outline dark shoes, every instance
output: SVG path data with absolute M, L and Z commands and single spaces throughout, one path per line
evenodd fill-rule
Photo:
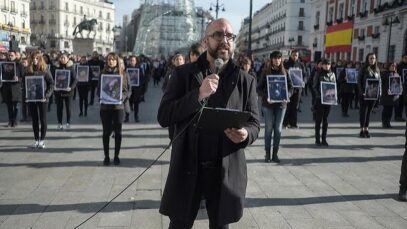
M 106 166 L 108 166 L 110 163 L 110 158 L 109 157 L 105 157 L 104 162 L 103 160 L 103 165 Z
M 79 117 L 82 117 L 83 115 L 83 113 L 81 111 L 79 114 Z
M 350 116 L 346 113 L 342 113 L 342 117 L 348 117 Z
M 398 197 L 399 201 L 406 202 L 407 202 L 407 190 L 404 190 L 400 189 Z
M 280 163 L 280 159 L 278 157 L 278 147 L 273 147 L 273 150 L 272 157 L 271 161 L 278 163 Z
M 390 123 L 391 122 L 382 122 L 382 127 L 386 129 L 388 129 L 392 128 L 392 127 Z
M 406 121 L 404 118 L 400 117 L 396 117 L 395 120 L 395 121 L 399 122 L 403 122 Z
M 370 134 L 369 134 L 368 130 L 365 130 L 364 132 L 365 138 L 370 138 Z
M 114 159 L 113 163 L 115 164 L 113 165 L 120 165 L 120 160 L 118 156 L 115 156 Z
M 322 140 L 322 141 L 321 145 L 324 146 L 328 147 L 329 145 L 326 140 Z
M 321 146 L 321 143 L 319 139 L 318 138 L 315 142 L 316 147 L 317 146 Z
M 265 159 L 265 163 L 270 163 L 271 161 L 271 155 L 270 150 L 266 150 Z
M 361 138 L 370 138 L 370 135 L 368 130 L 361 130 L 359 136 Z

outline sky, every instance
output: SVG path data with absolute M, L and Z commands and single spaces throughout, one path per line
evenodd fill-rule
M 241 23 L 244 18 L 249 16 L 250 0 L 219 0 L 219 5 L 224 5 L 225 12 L 219 11 L 219 17 L 223 17 L 228 19 L 232 24 L 235 33 L 238 33 Z M 122 25 L 122 19 L 125 14 L 131 15 L 133 10 L 139 7 L 141 1 L 144 2 L 144 0 L 110 0 L 115 3 L 116 10 L 115 23 L 117 25 Z M 212 8 L 216 4 L 216 0 L 195 0 L 195 7 L 202 7 L 208 10 L 212 3 Z M 272 0 L 253 0 L 253 14 L 258 10 L 271 1 Z M 213 10 L 212 13 L 213 17 L 215 17 L 215 13 Z

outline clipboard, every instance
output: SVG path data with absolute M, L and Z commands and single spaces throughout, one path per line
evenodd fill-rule
M 202 113 L 200 117 L 197 125 L 199 130 L 202 130 L 212 132 L 222 132 L 228 128 L 241 128 L 249 119 L 251 115 L 250 112 L 224 108 L 218 108 L 204 107 Z

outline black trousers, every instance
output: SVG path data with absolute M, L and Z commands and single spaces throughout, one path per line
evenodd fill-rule
M 342 93 L 342 97 L 341 106 L 342 113 L 347 114 L 348 114 L 349 107 L 352 101 L 353 94 L 351 93 Z
M 300 101 L 301 93 L 302 90 L 300 89 L 294 89 L 295 92 L 293 94 L 290 98 L 290 102 L 287 104 L 287 108 L 284 119 L 283 124 L 283 126 L 285 126 L 289 125 L 295 127 L 297 126 L 297 114 Z
M 390 124 L 391 119 L 393 111 L 393 107 L 395 106 L 391 105 L 383 105 L 382 115 L 381 119 L 382 117 L 382 123 L 386 124 Z
M 28 110 L 29 110 L 28 107 L 28 105 L 25 100 L 26 100 L 23 96 L 21 106 L 22 120 L 25 121 L 29 118 L 27 117 L 30 117 L 30 114 Z
M 139 119 L 138 115 L 139 111 L 139 108 L 140 98 L 136 97 L 138 98 L 134 97 L 132 100 L 134 115 L 134 119 L 137 120 Z
M 90 103 L 88 104 L 92 104 L 94 103 L 94 99 L 98 83 L 98 80 L 91 80 L 90 84 L 91 90 L 91 96 Z
M 102 123 L 103 131 L 103 143 L 104 153 L 105 157 L 109 157 L 109 143 L 111 134 L 114 130 L 115 142 L 115 156 L 118 156 L 120 152 L 122 137 L 122 125 L 124 114 L 124 110 L 122 109 L 115 110 L 113 109 L 107 109 L 105 110 L 100 110 L 100 115 Z
M 369 127 L 370 117 L 371 112 L 376 101 L 374 100 L 364 100 L 362 97 L 360 100 L 360 107 L 359 111 L 360 125 L 361 128 L 367 128 Z
M 30 102 L 29 105 L 29 110 L 31 114 L 32 120 L 32 126 L 34 134 L 34 137 L 36 141 L 40 140 L 44 140 L 46 136 L 47 126 L 47 102 Z M 41 123 L 41 136 L 40 138 L 39 131 L 39 119 Z
M 320 104 L 322 103 L 318 101 L 316 105 L 316 109 L 315 132 L 315 138 L 318 142 L 320 139 L 321 134 L 320 136 L 321 122 L 322 124 L 322 139 L 323 141 L 326 140 L 327 135 L 328 123 L 328 118 L 330 111 L 331 107 L 332 106 Z
M 89 86 L 87 85 L 78 85 L 79 99 L 79 103 L 80 113 L 83 113 L 83 110 L 86 116 L 87 114 L 88 104 Z
M 17 119 L 18 111 L 18 102 L 7 101 L 6 104 L 7 105 L 8 117 L 9 123 L 15 123 Z
M 67 123 L 70 123 L 71 111 L 70 106 L 71 108 L 71 97 L 69 96 L 64 97 L 62 96 L 55 96 L 55 98 L 57 106 L 57 115 L 58 123 L 61 124 L 62 124 L 63 112 L 64 102 L 65 104 L 67 120 Z
M 54 95 L 51 95 L 49 99 L 48 106 L 48 111 L 51 111 L 51 109 L 54 99 Z
M 403 96 L 400 96 L 394 107 L 395 113 L 395 118 L 402 118 L 403 116 L 403 111 L 405 106 L 404 101 L 405 103 Z M 406 110 L 406 117 L 407 115 L 407 108 Z
M 403 156 L 401 169 L 400 182 L 400 189 L 405 190 L 407 190 L 407 149 L 406 149 Z
M 229 229 L 228 225 L 218 225 L 218 218 L 219 208 L 218 210 L 220 195 L 221 177 L 220 173 L 221 169 L 220 167 L 205 168 L 201 166 L 198 170 L 198 180 L 196 188 L 192 202 L 191 214 L 191 218 L 183 220 L 178 219 L 170 218 L 170 222 L 169 229 L 188 229 L 192 228 L 194 222 L 198 212 L 200 205 L 201 198 L 205 199 L 206 207 L 207 212 L 209 220 L 209 229 Z

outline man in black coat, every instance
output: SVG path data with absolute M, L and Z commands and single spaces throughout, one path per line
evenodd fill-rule
M 91 96 L 90 100 L 89 105 L 93 105 L 94 103 L 95 94 L 98 83 L 100 76 L 101 75 L 97 76 L 94 75 L 92 70 L 92 66 L 96 66 L 99 67 L 99 74 L 104 69 L 104 65 L 105 65 L 104 61 L 100 60 L 100 57 L 97 51 L 94 51 L 92 55 L 92 59 L 89 60 L 87 64 L 89 65 L 89 77 L 91 88 Z
M 217 19 L 208 26 L 203 40 L 208 50 L 202 54 L 196 62 L 180 66 L 175 68 L 162 99 L 158 113 L 158 120 L 161 126 L 166 127 L 174 124 L 175 128 L 169 172 L 160 207 L 160 213 L 169 216 L 171 222 L 169 228 L 191 228 L 198 212 L 201 198 L 205 198 L 210 228 L 228 228 L 228 224 L 238 221 L 242 216 L 247 183 L 247 175 L 244 148 L 251 144 L 256 140 L 259 130 L 259 123 L 256 88 L 256 79 L 243 71 L 232 61 L 235 35 L 229 22 L 225 19 Z M 235 109 L 251 113 L 249 120 L 240 129 L 232 128 L 219 132 L 207 132 L 198 128 L 199 112 L 204 105 L 211 107 L 217 107 Z M 225 63 L 218 73 L 214 60 L 220 57 Z
M 404 202 L 407 201 L 407 121 L 406 123 L 406 127 L 405 136 L 406 140 L 405 145 L 405 150 L 402 161 L 401 172 L 400 179 L 399 184 L 400 182 L 399 196 L 399 200 Z

